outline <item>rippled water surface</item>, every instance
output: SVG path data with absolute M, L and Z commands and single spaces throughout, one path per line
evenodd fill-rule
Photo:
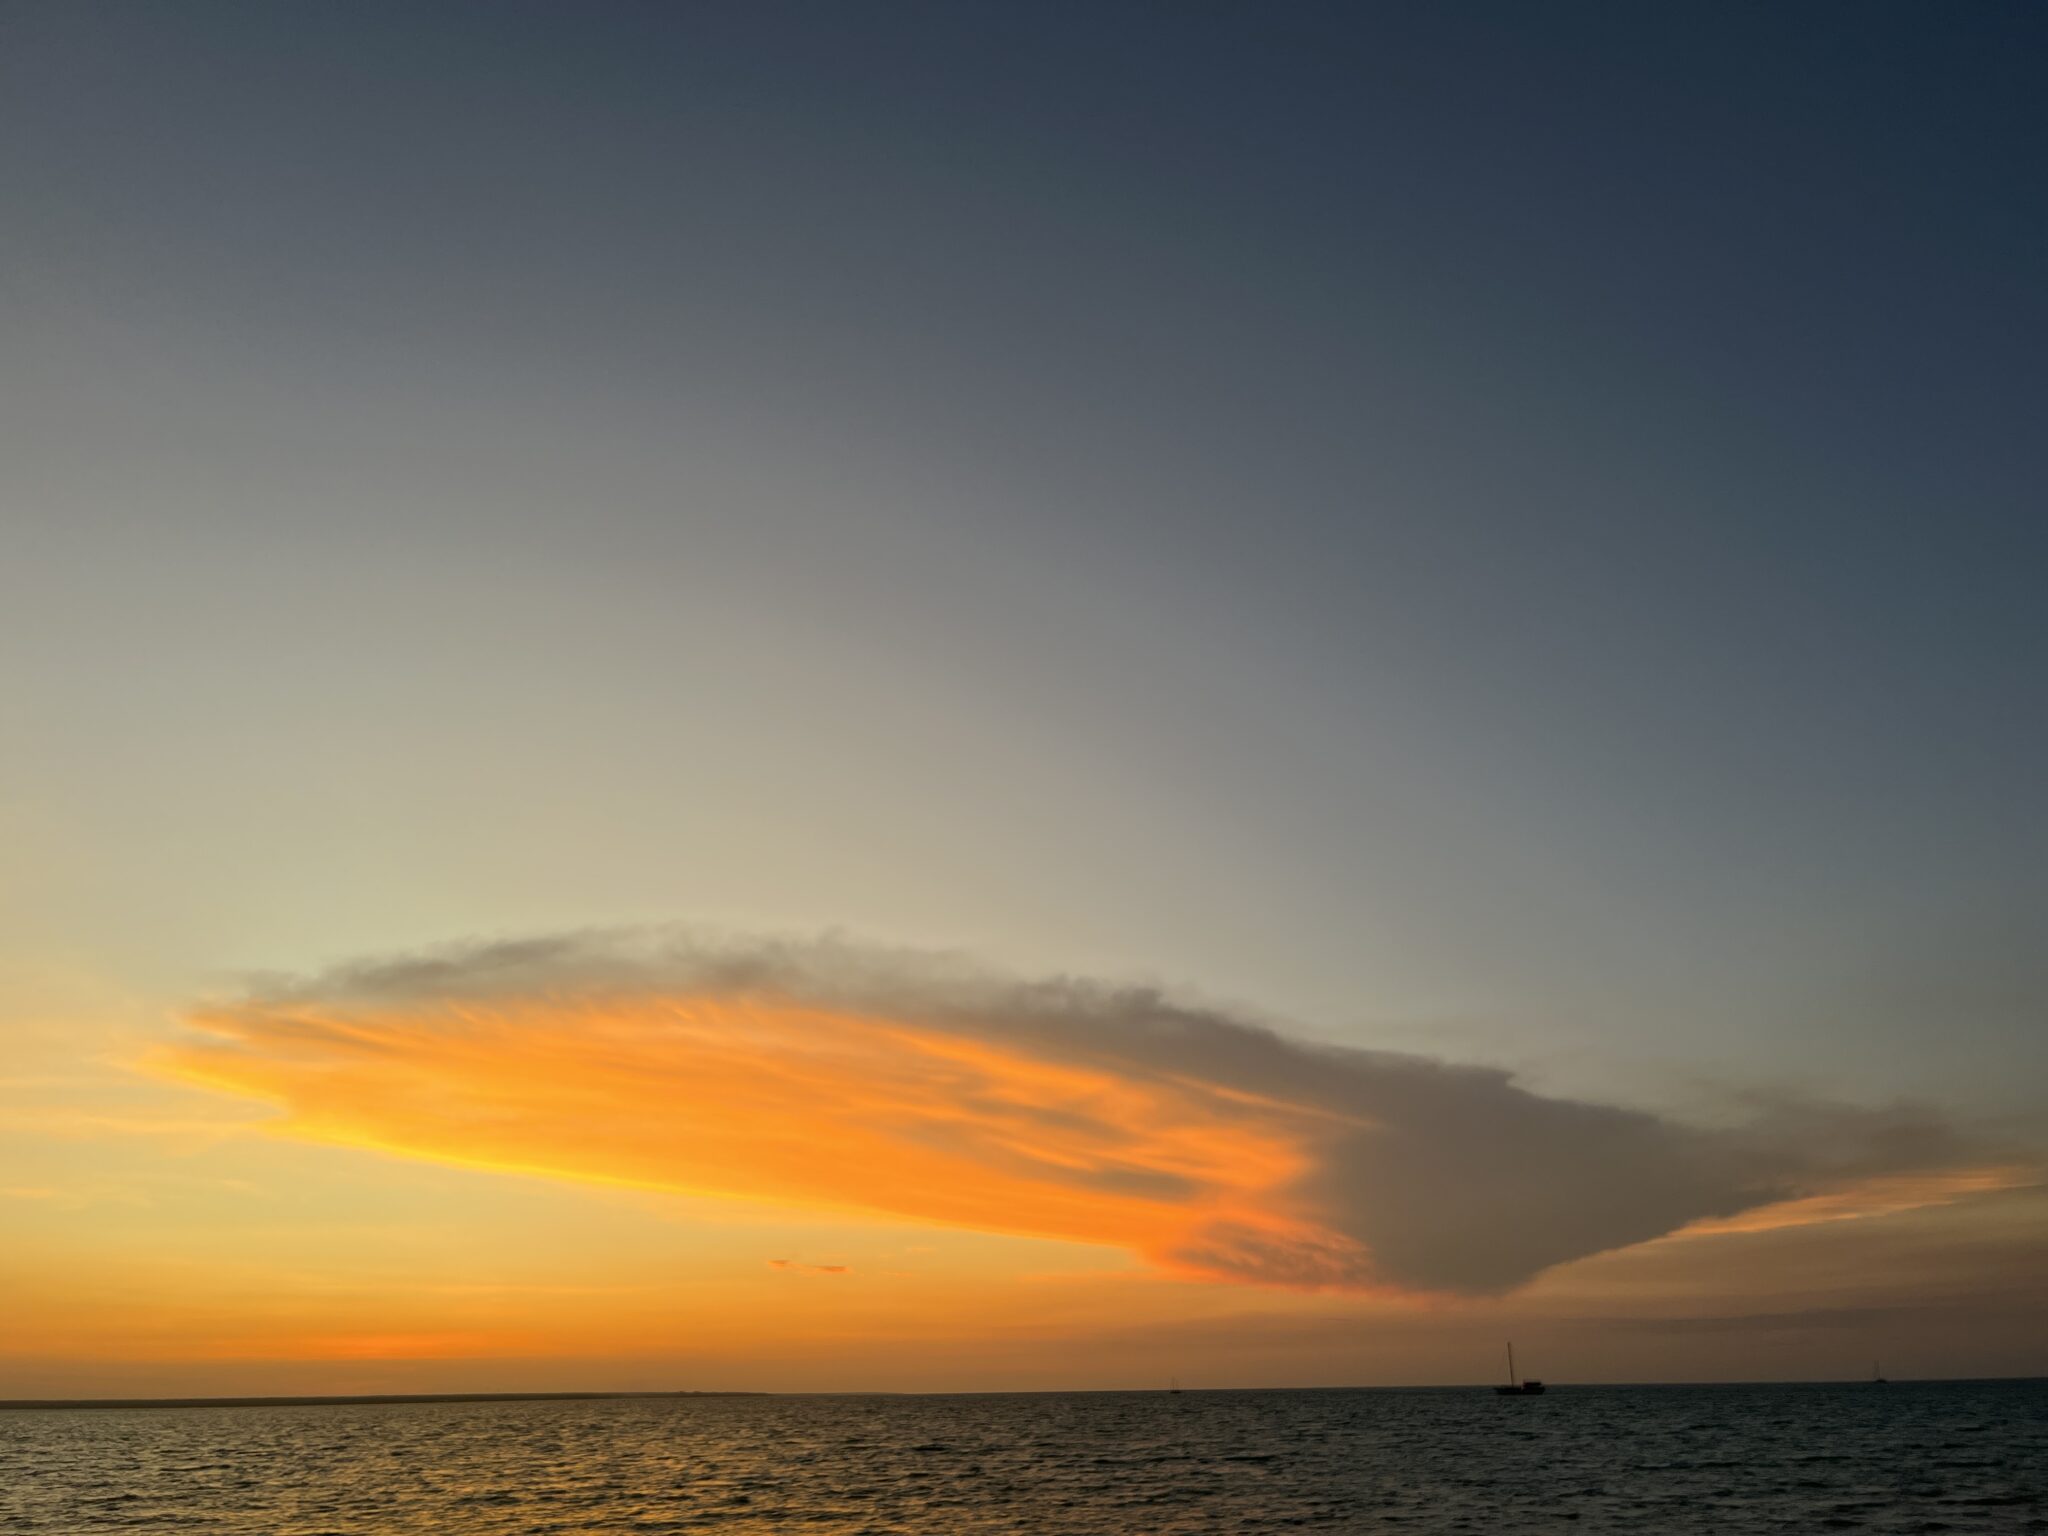
M 1547 1528 L 1589 1532 L 2048 1532 L 2048 1382 L 1831 1387 L 1577 1388 L 1519 1401 L 1480 1391 L 1300 1391 L 925 1397 L 760 1398 L 7 1412 L 0 1415 L 0 1530 L 9 1533 L 231 1533 L 235 1536 L 388 1533 L 423 1536 L 654 1532 L 1098 1532 L 1126 1536 L 1309 1529 L 1436 1532 Z

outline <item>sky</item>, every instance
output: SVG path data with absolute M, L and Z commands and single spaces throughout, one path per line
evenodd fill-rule
M 2048 622 L 2042 618 L 2048 390 L 2047 14 L 2034 5 L 1201 4 L 124 3 L 14 0 L 0 25 L 0 1397 L 559 1388 L 962 1389 L 1482 1382 L 1508 1336 L 1533 1373 L 1586 1381 L 2048 1373 Z

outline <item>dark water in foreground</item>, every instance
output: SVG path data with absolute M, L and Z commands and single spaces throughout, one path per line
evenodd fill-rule
M 938 1397 L 764 1398 L 6 1412 L 0 1415 L 0 1530 L 15 1536 L 90 1536 L 94 1533 L 231 1533 L 235 1536 L 525 1536 L 530 1533 L 1077 1533 L 1135 1536 L 1311 1530 L 1407 1532 L 2007 1532 L 2048 1531 L 2048 1382 L 1922 1385 L 1560 1389 L 1541 1399 L 1498 1399 L 1483 1390 L 1215 1392 Z

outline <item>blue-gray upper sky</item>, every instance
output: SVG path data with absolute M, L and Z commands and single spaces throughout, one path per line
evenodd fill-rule
M 1192 986 L 1332 1038 L 1512 1062 L 1581 1089 L 1673 1092 L 1685 1072 L 2022 1106 L 2048 1063 L 2044 458 L 2048 458 L 2048 11 L 2037 5 L 117 4 L 52 0 L 0 9 L 0 174 L 4 174 L 0 627 L 7 922 L 46 965 L 168 1000 L 227 970 L 303 966 L 447 937 L 663 919 L 857 934 Z

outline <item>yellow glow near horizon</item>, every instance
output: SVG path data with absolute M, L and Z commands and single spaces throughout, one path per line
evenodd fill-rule
M 938 1025 L 821 1006 L 701 995 L 586 997 L 531 991 L 494 1001 L 265 1002 L 214 1009 L 143 1052 L 147 1073 L 122 1072 L 106 1039 L 62 1070 L 57 1056 L 0 1088 L 0 1148 L 13 1157 L 0 1188 L 0 1310 L 34 1324 L 0 1343 L 0 1371 L 20 1394 L 702 1385 L 827 1387 L 1121 1384 L 1156 1369 L 1238 1380 L 1457 1380 L 1466 1332 L 1579 1330 L 1580 1350 L 1612 1349 L 1608 1375 L 1645 1374 L 1605 1332 L 1640 1350 L 1659 1317 L 1903 1305 L 1955 1286 L 1944 1253 L 2000 1296 L 2022 1283 L 2042 1229 L 2029 1169 L 1987 1163 L 1851 1178 L 1559 1266 L 1503 1296 L 1423 1294 L 1373 1286 L 1292 1284 L 1191 1259 L 1217 1227 L 1301 1249 L 1356 1243 L 1330 1225 L 1315 1182 L 1340 1138 L 1379 1135 L 1376 1124 L 1178 1068 L 1178 1050 L 1143 1059 L 1077 1037 Z M 1666 1374 L 1722 1368 L 1668 1347 Z M 1512 1160 L 1507 1135 L 1477 1151 Z

